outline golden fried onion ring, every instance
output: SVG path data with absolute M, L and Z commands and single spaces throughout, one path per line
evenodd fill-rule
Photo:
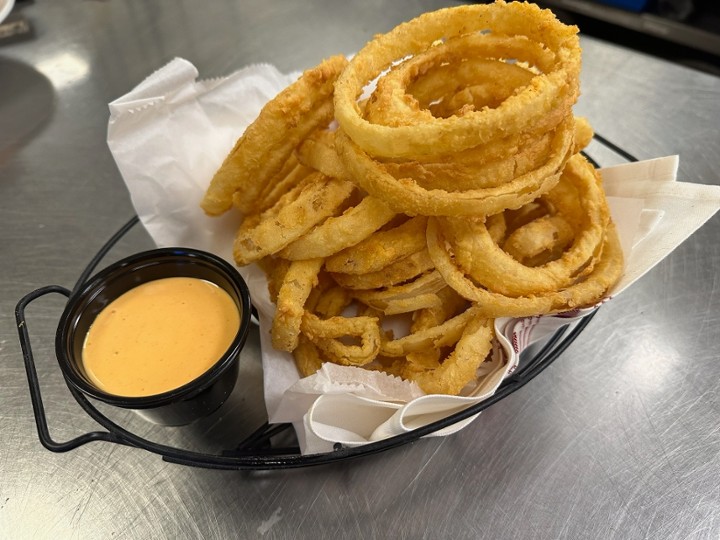
M 548 160 L 536 169 L 499 186 L 455 192 L 449 192 L 439 189 L 425 190 L 411 178 L 396 179 L 366 153 L 342 131 L 336 137 L 337 150 L 353 180 L 371 195 L 384 200 L 395 210 L 413 215 L 439 216 L 472 216 L 493 214 L 509 208 L 518 208 L 550 190 L 558 182 L 562 169 L 570 155 L 572 148 L 574 128 L 574 120 L 569 116 L 555 131 Z
M 335 217 L 330 217 L 283 249 L 279 255 L 290 260 L 295 260 L 318 257 L 327 257 L 362 241 L 395 217 L 396 212 L 392 210 L 381 200 L 373 197 L 365 197 L 359 204 L 345 211 L 342 215 Z
M 255 204 L 261 192 L 281 170 L 297 145 L 310 133 L 319 127 L 327 125 L 333 118 L 332 98 L 335 81 L 348 62 L 343 55 L 337 55 L 329 58 L 317 66 L 304 72 L 300 78 L 263 107 L 257 119 L 247 128 L 212 179 L 201 203 L 202 208 L 210 215 L 220 215 L 231 207 L 234 193 L 240 191 L 241 195 L 234 200 L 242 212 L 252 212 L 257 210 Z
M 334 215 L 353 191 L 354 186 L 346 181 L 327 177 L 316 171 L 294 188 L 282 196 L 274 206 L 262 213 L 248 216 L 244 219 L 236 235 L 233 254 L 237 265 L 246 265 L 268 255 L 273 255 L 308 232 L 317 224 Z
M 312 313 L 306 311 L 302 318 L 301 328 L 304 335 L 330 359 L 342 365 L 362 366 L 373 361 L 379 353 L 381 342 L 379 322 L 377 318 L 368 316 L 348 317 L 339 316 L 323 319 Z M 341 338 L 353 337 L 361 339 L 360 345 L 344 343 Z
M 416 278 L 407 283 L 379 289 L 359 290 L 351 292 L 352 296 L 364 304 L 388 315 L 411 312 L 420 309 L 437 306 L 442 302 L 436 293 L 447 286 L 439 272 L 435 270 L 431 270 L 420 275 Z
M 439 367 L 430 370 L 405 373 L 408 378 L 415 381 L 428 394 L 438 393 L 459 394 L 462 389 L 477 377 L 476 372 L 491 350 L 494 334 L 493 319 L 484 319 L 479 316 L 470 317 L 460 337 L 451 353 L 443 361 Z
M 452 38 L 432 46 L 397 65 L 387 74 L 378 80 L 377 89 L 365 105 L 365 117 L 370 122 L 389 126 L 412 125 L 419 122 L 430 121 L 437 117 L 448 117 L 458 109 L 453 105 L 448 106 L 448 101 L 462 97 L 462 90 L 469 89 L 468 96 L 478 93 L 497 106 L 517 89 L 528 85 L 537 73 L 524 67 L 528 63 L 540 66 L 543 71 L 551 68 L 554 56 L 548 49 L 524 36 L 500 36 L 485 33 L 479 34 L 475 33 Z M 473 104 L 472 110 L 479 110 L 473 99 L 463 104 Z M 556 123 L 562 115 L 552 111 Z M 444 115 L 433 114 L 433 110 L 445 111 Z M 507 57 L 513 59 L 513 63 L 506 62 Z M 476 88 L 479 84 L 482 89 L 479 93 Z M 548 122 L 547 116 L 540 122 Z
M 493 4 L 458 6 L 424 14 L 370 41 L 353 57 L 336 82 L 334 98 L 336 120 L 342 129 L 360 149 L 374 156 L 395 158 L 437 153 L 439 148 L 456 151 L 477 146 L 497 137 L 530 129 L 537 120 L 552 110 L 564 89 L 576 82 L 580 67 L 580 51 L 577 28 L 560 23 L 550 11 L 541 9 L 533 4 L 499 1 Z M 525 35 L 531 40 L 541 43 L 556 55 L 552 71 L 534 77 L 529 85 L 496 107 L 449 118 L 435 118 L 411 125 L 391 126 L 372 123 L 364 118 L 357 101 L 365 86 L 398 60 L 423 52 L 439 40 L 447 40 L 464 35 L 489 30 L 496 35 Z
M 576 154 L 568 163 L 561 177 L 575 186 L 578 193 L 576 204 L 584 218 L 582 227 L 576 230 L 573 244 L 559 258 L 539 267 L 529 267 L 516 260 L 494 242 L 482 220 L 447 218 L 444 222 L 444 229 L 451 241 L 456 262 L 473 280 L 491 290 L 510 296 L 526 296 L 565 288 L 581 277 L 583 271 L 591 271 L 593 262 L 602 248 L 604 234 L 609 218 L 609 214 L 604 195 L 593 168 L 580 154 Z
M 426 248 L 400 259 L 377 271 L 363 274 L 354 274 L 332 273 L 331 275 L 337 284 L 350 290 L 361 289 L 377 289 L 397 285 L 408 281 L 425 272 L 433 269 L 433 263 Z
M 303 315 L 305 311 L 304 307 L 311 290 L 318 284 L 318 275 L 323 263 L 323 259 L 308 259 L 308 260 L 292 262 L 285 273 L 277 294 L 276 307 L 271 330 L 271 336 L 273 347 L 279 350 L 291 352 L 297 347 Z
M 325 265 L 326 270 L 332 273 L 354 274 L 355 275 L 379 272 L 395 262 L 423 250 L 426 244 L 424 235 L 427 223 L 427 216 L 418 216 L 390 229 L 378 231 L 353 247 L 344 250 L 327 259 Z
M 476 304 L 482 317 L 521 317 L 560 312 L 582 307 L 588 307 L 599 300 L 621 276 L 623 268 L 623 254 L 614 224 L 609 222 L 606 232 L 601 256 L 590 274 L 582 280 L 564 289 L 528 296 L 511 297 L 490 291 L 474 282 L 457 266 L 443 233 L 440 218 L 431 218 L 428 223 L 427 235 L 428 249 L 438 272 L 442 275 L 445 282 L 463 297 Z

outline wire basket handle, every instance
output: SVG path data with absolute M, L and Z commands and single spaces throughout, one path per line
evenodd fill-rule
M 26 307 L 33 301 L 43 296 L 54 293 L 59 293 L 69 298 L 72 292 L 67 289 L 56 285 L 50 285 L 38 289 L 24 296 L 18 303 L 15 310 L 15 314 L 25 368 L 27 376 L 34 416 L 39 438 L 44 447 L 54 452 L 65 452 L 92 441 L 103 441 L 127 444 L 121 437 L 114 433 L 97 431 L 84 434 L 64 442 L 55 441 L 50 434 L 42 398 L 40 386 L 31 346 L 25 311 Z

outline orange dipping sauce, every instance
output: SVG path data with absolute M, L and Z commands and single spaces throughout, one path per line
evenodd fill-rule
M 82 358 L 83 366 L 90 381 L 101 390 L 114 395 L 129 397 L 150 396 L 166 392 L 182 386 L 200 376 L 216 363 L 229 348 L 240 327 L 240 315 L 236 304 L 227 292 L 213 283 L 195 278 L 174 277 L 160 279 L 142 284 L 118 297 L 101 311 L 90 328 L 84 342 Z

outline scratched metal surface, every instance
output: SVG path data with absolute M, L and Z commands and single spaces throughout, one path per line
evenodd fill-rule
M 70 286 L 101 243 L 134 213 L 125 189 L 104 142 L 108 104 L 176 55 L 194 61 L 203 77 L 220 76 L 252 62 L 272 62 L 285 71 L 308 67 L 331 53 L 356 51 L 371 35 L 445 2 L 339 2 L 193 1 L 119 2 L 57 0 L 53 2 L 21 2 L 18 9 L 35 27 L 34 39 L 0 45 L 0 391 L 0 538 L 255 538 L 337 537 L 348 538 L 720 538 L 720 333 L 718 284 L 720 219 L 715 218 L 631 289 L 604 307 L 585 332 L 554 365 L 524 389 L 482 414 L 468 429 L 446 439 L 430 439 L 353 462 L 300 470 L 258 473 L 209 471 L 168 464 L 142 451 L 96 442 L 62 455 L 43 450 L 37 439 L 13 316 L 14 303 L 29 290 L 51 283 Z M 589 117 L 598 131 L 641 158 L 680 153 L 680 179 L 720 184 L 720 80 L 593 40 L 584 39 L 583 95 L 576 111 Z M 63 440 L 94 427 L 70 398 L 53 360 L 52 340 L 63 299 L 49 297 L 32 305 L 28 315 L 53 437 Z M 140 433 L 182 444 L 199 440 L 217 446 L 230 434 L 245 434 L 263 414 L 256 337 L 252 338 L 243 366 L 242 385 L 226 415 L 202 422 L 189 431 L 158 432 L 131 418 L 127 419 Z M 138 227 L 113 252 L 114 258 L 151 247 L 147 235 Z M 597 156 L 606 165 L 618 159 L 596 148 Z

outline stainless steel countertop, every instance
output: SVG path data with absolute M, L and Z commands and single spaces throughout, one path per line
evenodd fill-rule
M 49 453 L 38 442 L 13 312 L 15 304 L 26 292 L 50 283 L 70 287 L 101 244 L 133 214 L 130 199 L 105 143 L 109 101 L 127 92 L 151 72 L 177 56 L 191 60 L 204 77 L 221 76 L 252 62 L 271 62 L 284 72 L 310 66 L 329 54 L 354 52 L 375 33 L 449 2 L 270 2 L 265 0 L 198 2 L 116 2 L 58 0 L 20 3 L 17 10 L 35 26 L 34 39 L 0 45 L 0 347 L 0 538 L 284 538 L 307 537 L 376 538 L 720 538 L 720 324 L 719 316 L 720 220 L 717 216 L 629 290 L 603 307 L 584 333 L 550 368 L 526 387 L 483 413 L 471 426 L 451 437 L 421 440 L 398 449 L 344 463 L 289 471 L 255 472 L 214 471 L 171 464 L 140 450 L 96 442 L 64 454 Z M 642 159 L 679 153 L 681 181 L 720 184 L 720 79 L 584 37 L 583 95 L 576 111 L 589 117 L 598 132 Z M 94 428 L 69 395 L 53 357 L 53 337 L 64 299 L 47 297 L 30 306 L 28 318 L 52 433 L 60 441 Z M 194 434 L 213 441 L 229 431 L 248 431 L 262 412 L 257 340 L 253 335 L 243 370 L 248 386 L 234 396 L 233 414 L 197 425 Z M 151 246 L 148 236 L 137 226 L 113 253 L 116 258 Z M 604 165 L 620 160 L 599 150 L 596 156 Z M 180 443 L 190 436 L 169 435 Z

